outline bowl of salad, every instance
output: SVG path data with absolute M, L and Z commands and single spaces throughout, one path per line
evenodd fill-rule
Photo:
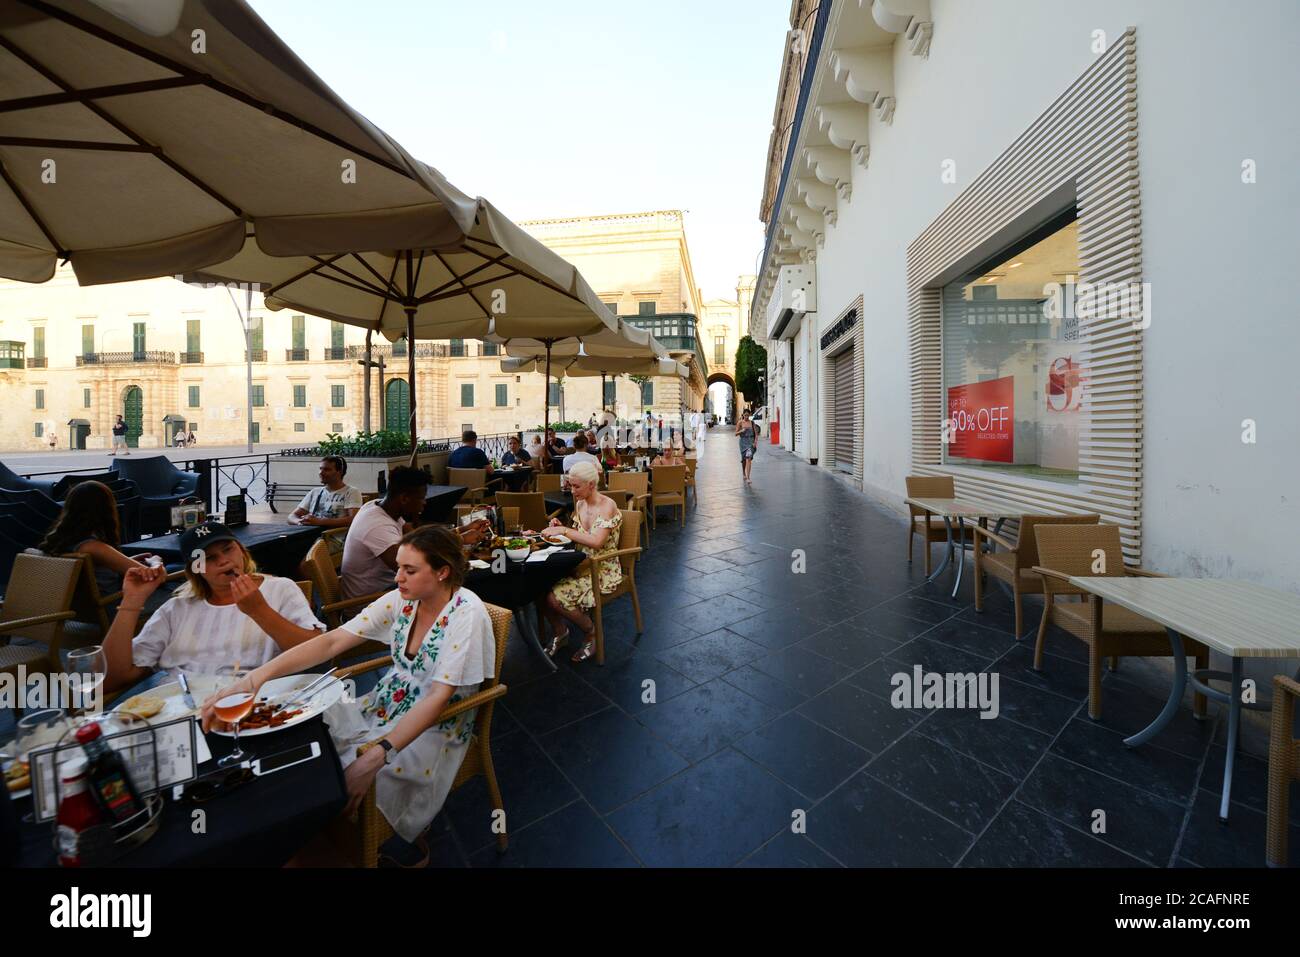
M 520 562 L 526 560 L 531 551 L 531 545 L 529 540 L 525 538 L 508 538 L 504 540 L 503 545 L 506 551 L 507 558 L 513 561 Z

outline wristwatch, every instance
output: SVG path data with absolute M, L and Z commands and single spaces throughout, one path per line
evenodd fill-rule
M 386 738 L 381 738 L 376 742 L 384 751 L 384 764 L 387 765 L 391 762 L 391 758 L 394 748 L 390 741 Z

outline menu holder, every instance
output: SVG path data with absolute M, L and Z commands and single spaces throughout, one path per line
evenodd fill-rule
M 247 502 L 245 496 L 241 493 L 236 495 L 228 496 L 226 502 L 225 519 L 224 523 L 229 527 L 238 527 L 248 524 L 247 515 Z

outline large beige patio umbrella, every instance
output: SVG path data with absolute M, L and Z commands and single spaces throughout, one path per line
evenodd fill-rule
M 0 6 L 0 276 L 32 283 L 50 279 L 59 259 L 69 260 L 82 285 L 187 273 L 235 257 L 250 243 L 270 256 L 341 255 L 356 249 L 446 247 L 460 242 L 475 228 L 478 205 L 346 105 L 282 42 L 243 0 L 8 0 Z

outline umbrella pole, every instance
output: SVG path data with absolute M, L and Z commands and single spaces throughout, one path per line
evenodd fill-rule
M 550 449 L 547 437 L 549 430 L 549 389 L 551 378 L 551 354 L 553 339 L 544 339 L 546 350 L 546 362 L 544 396 L 544 431 L 542 436 L 544 461 L 549 464 L 551 460 Z
M 371 429 L 371 417 L 372 403 L 371 389 L 372 331 L 368 329 L 365 338 L 365 353 L 363 367 L 363 431 L 369 433 Z
M 406 336 L 408 357 L 409 405 L 409 430 L 412 447 L 410 464 L 413 468 L 417 463 L 418 449 L 416 418 L 416 379 L 415 375 L 416 359 L 416 351 L 414 334 L 415 330 L 415 306 L 406 306 L 405 310 L 406 314 Z

